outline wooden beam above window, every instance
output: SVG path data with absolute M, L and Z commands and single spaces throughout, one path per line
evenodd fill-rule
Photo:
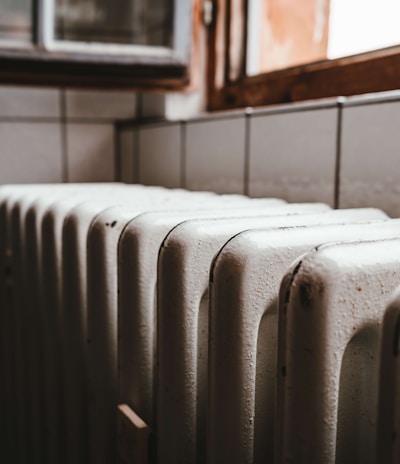
M 178 90 L 188 85 L 189 79 L 187 65 L 167 60 L 151 60 L 144 58 L 115 57 L 108 55 L 100 58 L 89 54 L 65 53 L 55 53 L 51 54 L 47 52 L 30 50 L 14 52 L 1 51 L 0 56 L 0 82 L 5 84 L 49 86 L 88 87 L 129 89 Z

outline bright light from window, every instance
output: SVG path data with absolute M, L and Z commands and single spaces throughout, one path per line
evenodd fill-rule
M 352 55 L 395 45 L 400 44 L 400 29 L 399 25 L 400 11 L 400 0 L 331 0 L 330 7 L 329 37 L 328 44 L 328 58 L 335 58 Z

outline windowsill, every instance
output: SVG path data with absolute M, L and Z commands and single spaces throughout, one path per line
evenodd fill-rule
M 400 88 L 399 76 L 400 72 L 400 47 L 396 46 L 359 55 L 314 63 L 251 77 L 247 77 L 233 83 L 227 83 L 222 89 L 216 89 L 210 86 L 208 98 L 208 110 L 212 111 L 251 106 L 259 106 L 338 96 L 347 96 L 398 89 Z

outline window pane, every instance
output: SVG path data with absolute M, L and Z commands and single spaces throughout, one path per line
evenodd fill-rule
M 327 55 L 327 49 L 329 18 L 329 8 L 330 0 L 248 0 L 247 75 L 253 75 L 325 59 Z
M 400 44 L 400 29 L 398 25 L 400 10 L 400 0 L 247 0 L 248 9 L 247 29 L 246 69 L 248 76 L 323 60 L 344 57 Z
M 334 58 L 341 57 L 378 49 L 399 44 L 400 42 L 400 31 L 399 24 L 400 4 L 399 0 L 331 0 L 330 9 L 330 17 L 328 51 L 328 58 Z
M 0 0 L 0 40 L 7 40 L 27 42 L 31 42 L 32 38 L 31 18 L 32 16 L 32 0 Z
M 172 47 L 172 36 L 173 0 L 55 0 L 56 27 L 55 36 L 56 40 L 129 44 L 161 46 Z

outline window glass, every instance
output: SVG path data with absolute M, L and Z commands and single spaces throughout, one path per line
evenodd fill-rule
M 56 24 L 55 39 L 71 41 L 143 45 L 172 47 L 173 11 L 173 0 L 55 0 L 55 20 Z
M 400 29 L 398 25 L 400 10 L 400 0 L 301 0 L 248 0 L 247 75 L 256 75 L 262 73 L 323 60 L 348 56 L 400 44 Z
M 248 16 L 247 65 L 247 75 L 254 75 L 320 60 L 326 58 L 327 51 L 329 20 L 329 0 L 248 0 Z
M 328 58 L 334 58 L 346 56 L 378 49 L 399 44 L 400 42 L 400 30 L 399 26 L 400 4 L 399 0 L 331 0 L 330 5 L 330 16 L 328 54 Z
M 4 40 L 22 42 L 31 42 L 32 38 L 31 18 L 32 16 L 32 0 L 0 0 L 0 40 Z

